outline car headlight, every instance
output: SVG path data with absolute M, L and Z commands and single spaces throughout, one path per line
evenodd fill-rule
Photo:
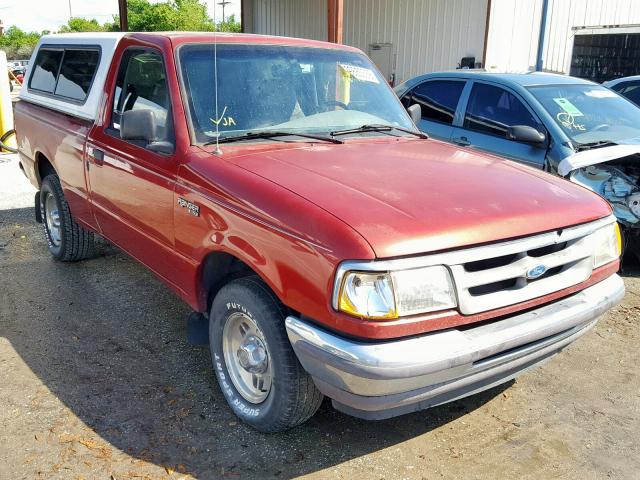
M 594 241 L 594 269 L 613 261 L 619 258 L 622 252 L 622 241 L 620 228 L 617 222 L 614 222 L 604 227 L 599 229 L 592 234 Z
M 371 319 L 392 319 L 405 316 L 452 308 L 457 305 L 453 283 L 448 269 L 442 265 L 385 272 L 371 272 L 347 271 L 342 277 L 336 304 L 339 310 L 355 316 Z

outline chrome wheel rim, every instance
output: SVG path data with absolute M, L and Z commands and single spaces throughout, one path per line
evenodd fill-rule
M 53 194 L 47 191 L 44 204 L 46 225 L 49 233 L 50 239 L 54 246 L 60 246 L 61 241 L 61 237 L 60 214 L 57 202 Z
M 222 344 L 225 361 L 229 375 L 233 384 L 242 397 L 249 402 L 255 404 L 263 402 L 269 394 L 272 382 L 272 374 L 270 357 L 264 335 L 253 319 L 244 313 L 236 312 L 228 317 L 223 329 Z

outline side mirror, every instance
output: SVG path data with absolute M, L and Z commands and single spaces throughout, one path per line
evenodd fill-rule
M 530 126 L 524 125 L 515 125 L 507 129 L 506 138 L 509 140 L 533 144 L 543 144 L 546 140 L 546 136 L 545 134 Z
M 422 117 L 422 113 L 421 106 L 420 104 L 414 104 L 408 107 L 407 106 L 407 111 L 414 124 L 418 124 Z
M 147 109 L 139 109 L 137 110 L 130 110 L 126 111 L 122 114 L 120 128 L 120 135 L 123 140 L 142 140 L 150 143 L 156 140 L 157 134 L 157 124 L 154 111 Z
M 143 141 L 146 149 L 163 154 L 170 154 L 174 152 L 174 144 L 168 141 L 157 141 L 157 132 L 158 129 L 155 114 L 151 109 L 138 109 L 136 110 L 130 110 L 126 111 L 122 114 L 120 128 L 120 135 L 123 140 Z

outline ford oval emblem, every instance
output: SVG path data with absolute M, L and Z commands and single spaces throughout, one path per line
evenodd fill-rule
M 543 264 L 539 264 L 529 269 L 526 273 L 526 278 L 530 280 L 536 279 L 540 277 L 547 271 L 547 267 Z

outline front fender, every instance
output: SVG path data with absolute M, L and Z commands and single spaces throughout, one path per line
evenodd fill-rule
M 345 259 L 372 259 L 375 255 L 368 243 L 353 229 L 329 213 L 296 194 L 263 178 L 221 161 L 215 175 L 217 182 L 203 182 L 203 177 L 190 168 L 184 168 L 179 172 L 180 180 L 176 185 L 174 206 L 175 249 L 193 262 L 194 267 L 184 288 L 188 295 L 187 302 L 201 312 L 206 311 L 207 292 L 202 289 L 202 269 L 206 259 L 213 252 L 223 253 L 241 261 L 259 275 L 285 305 L 298 312 L 331 323 L 334 313 L 331 306 L 333 279 L 338 264 Z M 194 209 L 180 207 L 179 203 L 197 205 L 197 216 Z

